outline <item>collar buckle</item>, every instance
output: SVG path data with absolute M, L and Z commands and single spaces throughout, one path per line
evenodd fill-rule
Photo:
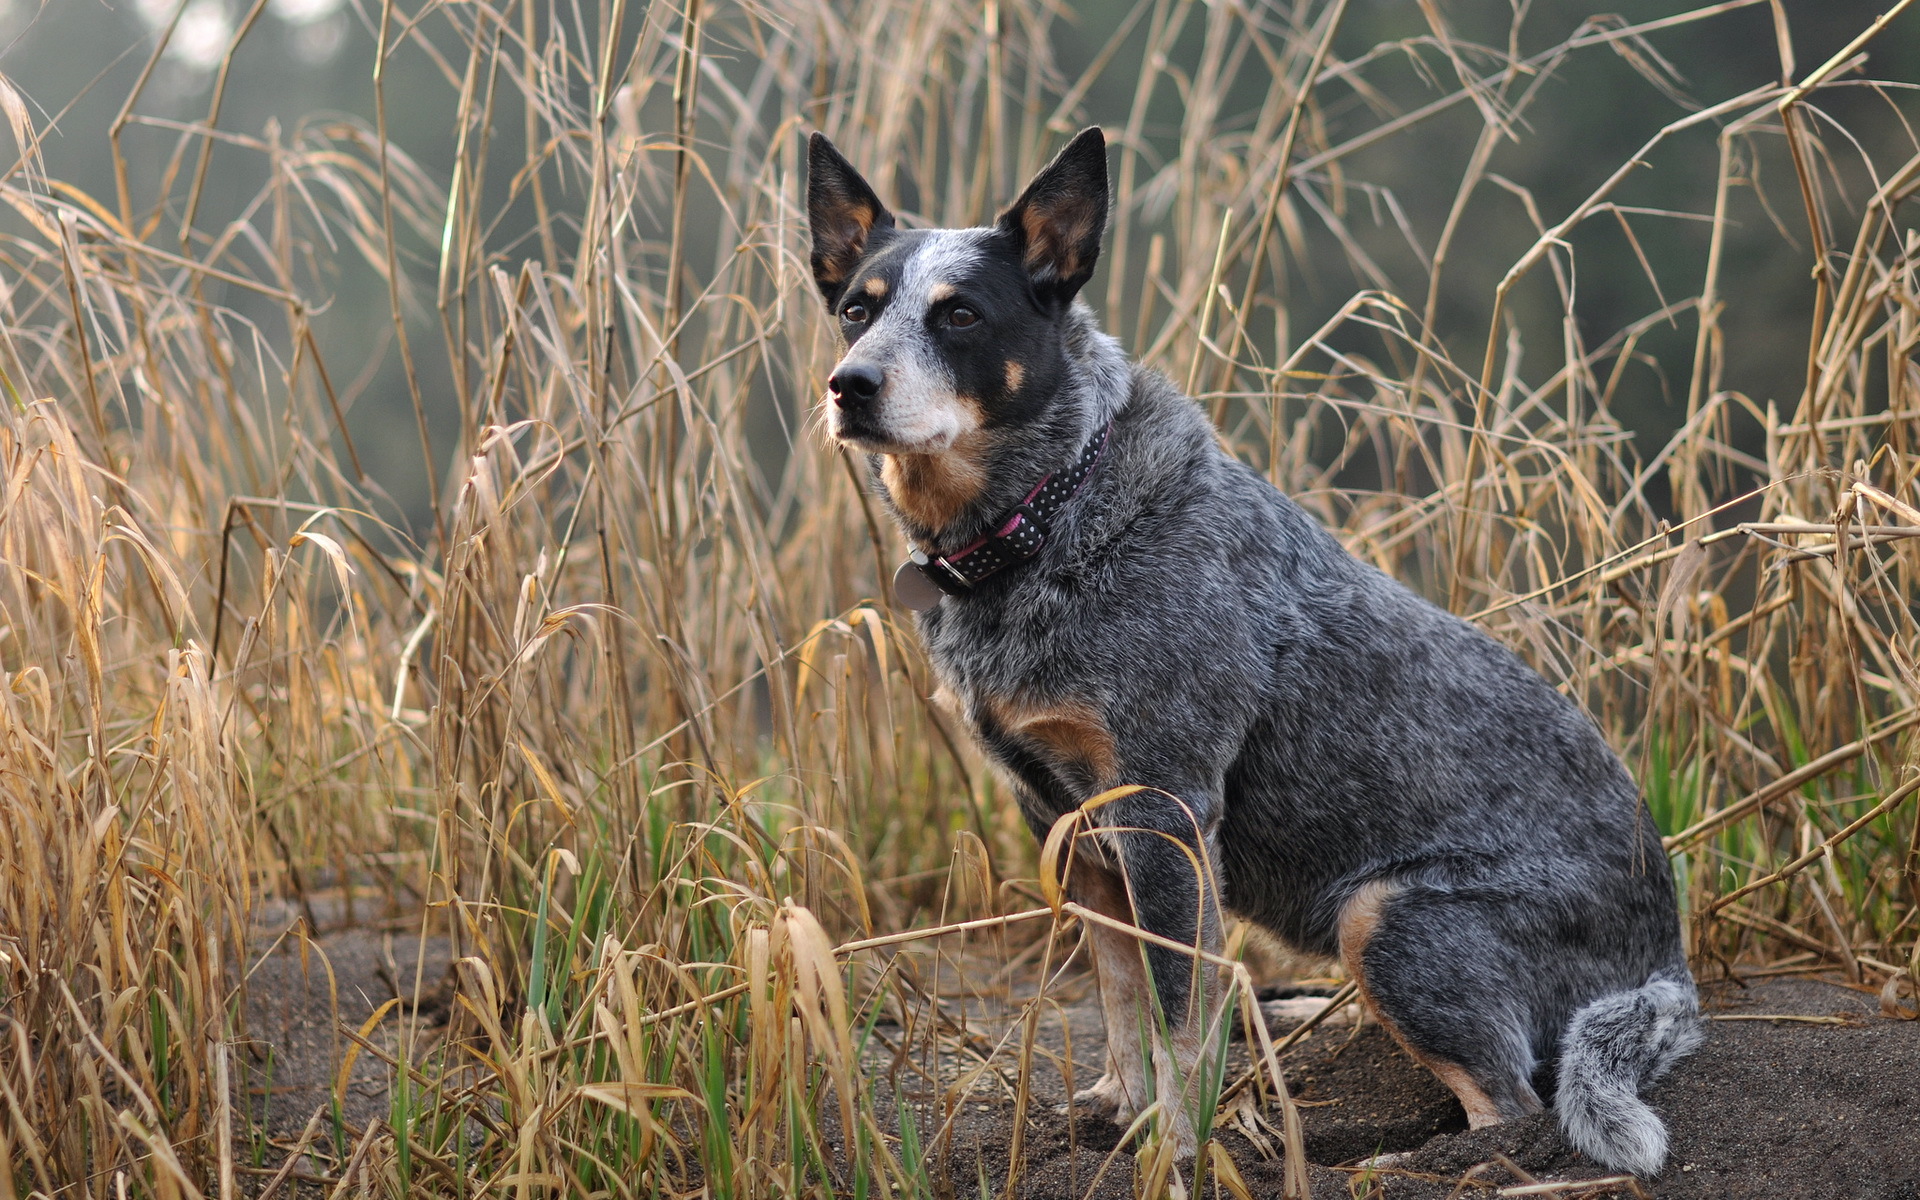
M 973 583 L 961 570 L 945 556 L 930 556 L 915 547 L 910 552 L 909 558 L 912 565 L 944 594 L 959 595 L 972 590 Z

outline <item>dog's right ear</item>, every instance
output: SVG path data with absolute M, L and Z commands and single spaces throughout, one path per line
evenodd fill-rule
M 875 229 L 891 230 L 895 221 L 865 180 L 824 135 L 816 131 L 810 136 L 807 202 L 812 244 L 810 258 L 815 281 L 830 307 L 837 298 L 866 249 L 870 235 Z

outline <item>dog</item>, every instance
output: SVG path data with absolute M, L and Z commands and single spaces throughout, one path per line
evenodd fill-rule
M 1105 142 L 1097 127 L 1076 136 L 989 228 L 907 230 L 824 135 L 811 135 L 807 195 L 812 273 L 846 346 L 822 402 L 833 438 L 866 456 L 872 486 L 913 548 L 895 579 L 944 691 L 1040 836 L 1077 811 L 1098 828 L 1065 856 L 1067 894 L 1108 922 L 1086 922 L 1107 1030 L 1107 1072 L 1074 1099 L 1126 1124 L 1155 1104 L 1161 1129 L 1189 1154 L 1219 1037 L 1220 969 L 1184 946 L 1218 955 L 1224 909 L 1304 952 L 1339 958 L 1371 1014 L 1455 1093 L 1475 1129 L 1540 1111 L 1550 1099 L 1570 1144 L 1612 1169 L 1651 1175 L 1666 1158 L 1666 1127 L 1637 1093 L 1703 1040 L 1669 869 L 1656 826 L 1632 779 L 1588 715 L 1492 638 L 1355 558 L 1282 492 L 1224 451 L 1200 406 L 1160 374 L 1131 362 L 1077 296 L 1098 262 L 1109 208 Z

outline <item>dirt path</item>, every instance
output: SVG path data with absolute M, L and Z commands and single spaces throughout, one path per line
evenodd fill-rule
M 1805 980 L 1707 988 L 1705 998 L 1713 1019 L 1708 1044 L 1648 1096 L 1669 1124 L 1673 1147 L 1667 1171 L 1648 1190 L 1656 1196 L 1682 1198 L 1804 1197 L 1822 1200 L 1913 1200 L 1920 1195 L 1920 1023 L 1882 1018 L 1873 999 L 1838 985 Z M 1563 1177 L 1594 1173 L 1573 1154 L 1543 1117 L 1512 1126 L 1458 1135 L 1426 1147 L 1407 1165 L 1445 1175 L 1461 1173 L 1497 1149 L 1537 1175 Z M 1769 1014 L 1842 1018 L 1837 1024 L 1745 1019 Z
M 1708 987 L 1704 999 L 1713 1018 L 1706 1046 L 1647 1095 L 1671 1129 L 1672 1153 L 1663 1175 L 1642 1185 L 1649 1196 L 1710 1200 L 1805 1198 L 1809 1200 L 1920 1200 L 1920 1023 L 1882 1018 L 1873 998 L 1832 983 L 1801 980 Z M 1373 1024 L 1316 1029 L 1283 1060 L 1301 1115 L 1316 1200 L 1368 1194 L 1355 1172 L 1332 1169 L 1380 1153 L 1413 1152 L 1373 1180 L 1375 1198 L 1438 1200 L 1457 1195 L 1495 1195 L 1505 1186 L 1603 1177 L 1609 1173 L 1567 1147 L 1548 1114 L 1481 1131 L 1468 1131 L 1456 1100 Z M 1051 1063 L 1036 1074 L 1023 1195 L 1035 1198 L 1131 1197 L 1131 1166 L 1122 1156 L 1089 1188 L 1119 1137 L 1111 1123 L 1056 1113 L 1065 1095 L 1061 1071 Z M 953 1175 L 974 1194 L 982 1168 L 992 1184 L 1004 1184 L 1010 1108 L 1005 1102 L 968 1111 L 955 1123 Z M 1229 1129 L 1221 1136 L 1256 1196 L 1279 1195 L 1282 1170 L 1245 1137 Z M 1097 1075 L 1102 1045 L 1094 1013 L 1083 1004 L 1068 1011 L 1078 1084 Z M 1054 1021 L 1041 1040 L 1058 1053 L 1066 1042 Z M 1588 1197 L 1632 1195 L 1629 1191 L 1599 1188 L 1564 1193 Z M 1748 1019 L 1766 1016 L 1815 1017 L 1817 1021 Z M 1523 1175 L 1498 1162 L 1504 1155 Z
M 1920 1024 L 1881 1017 L 1873 998 L 1835 984 L 1803 979 L 1708 987 L 1703 995 L 1713 1019 L 1708 1044 L 1649 1095 L 1672 1133 L 1672 1155 L 1664 1175 L 1643 1185 L 1648 1195 L 1686 1200 L 1804 1197 L 1814 1200 L 1920 1200 Z M 1369 1021 L 1318 1028 L 1283 1058 L 1302 1116 L 1316 1200 L 1362 1196 L 1410 1200 L 1497 1194 L 1515 1184 L 1596 1178 L 1607 1173 L 1567 1148 L 1547 1115 L 1470 1133 L 1455 1100 Z M 326 1097 L 347 1037 L 333 1035 L 335 1020 L 355 1030 L 401 986 L 411 991 L 417 939 L 404 932 L 345 931 L 320 938 L 333 982 L 318 955 L 274 954 L 256 965 L 249 991 L 248 1020 L 254 1039 L 248 1101 L 260 1127 L 277 1139 L 294 1139 Z M 1131 1198 L 1133 1164 L 1109 1121 L 1062 1113 L 1069 1057 L 1076 1087 L 1097 1076 L 1104 1046 L 1091 987 L 1082 979 L 1068 985 L 1040 1024 L 1020 1195 L 1042 1200 Z M 1012 1012 L 988 1003 L 970 1017 L 969 1049 L 928 1060 L 920 1040 L 883 1021 L 876 1031 L 873 1068 L 894 1095 L 922 1109 L 922 1129 L 937 1128 L 925 1073 L 936 1070 L 944 1085 L 969 1070 L 976 1081 L 953 1117 L 944 1169 L 957 1195 L 977 1195 L 982 1178 L 1000 1195 L 1011 1141 L 1017 1039 L 1004 1041 Z M 344 1118 L 351 1128 L 386 1113 L 385 1066 L 363 1052 L 351 1072 Z M 1221 1134 L 1256 1197 L 1280 1194 L 1281 1164 L 1238 1131 Z M 1367 1185 L 1342 1167 L 1379 1152 L 1412 1152 Z M 429 940 L 422 975 L 431 993 L 445 973 L 446 946 Z M 400 1025 L 390 1016 L 374 1043 L 391 1045 Z M 1564 1196 L 1631 1195 L 1614 1189 L 1569 1189 Z M 445 998 L 433 997 L 421 1021 L 431 1027 Z M 269 1148 L 264 1160 L 276 1166 L 284 1152 Z M 1245 1058 L 1237 1049 L 1231 1079 Z M 1276 1034 L 1293 1023 L 1275 1019 Z
M 351 929 L 322 935 L 303 957 L 292 943 L 255 962 L 247 985 L 246 1022 L 252 1042 L 244 1051 L 245 1078 L 237 1082 L 255 1130 L 273 1139 L 296 1139 L 317 1110 L 327 1109 L 338 1068 L 355 1044 L 347 1031 L 357 1032 L 384 1003 L 398 995 L 413 998 L 417 967 L 422 986 L 420 1010 L 416 1018 L 409 1003 L 400 1005 L 371 1034 L 369 1043 L 391 1054 L 410 1024 L 427 1035 L 446 1020 L 449 954 L 446 938 L 427 938 L 422 956 L 417 922 L 408 920 L 380 929 Z M 349 1129 L 364 1129 L 371 1117 L 388 1118 L 390 1068 L 375 1055 L 364 1051 L 353 1055 L 341 1115 Z M 266 1156 L 275 1166 L 285 1155 L 276 1150 Z M 331 1111 L 322 1121 L 331 1130 Z

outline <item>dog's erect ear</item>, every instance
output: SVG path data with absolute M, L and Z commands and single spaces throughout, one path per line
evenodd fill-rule
M 892 229 L 895 221 L 865 180 L 824 135 L 816 131 L 810 136 L 807 202 L 811 234 L 811 263 L 815 281 L 831 306 L 863 254 L 873 229 Z
M 1018 244 L 1038 295 L 1065 305 L 1091 277 L 1098 258 L 1108 214 L 1108 180 L 1104 136 L 1097 126 L 1082 131 L 1031 181 L 1019 199 L 998 218 L 997 226 Z

